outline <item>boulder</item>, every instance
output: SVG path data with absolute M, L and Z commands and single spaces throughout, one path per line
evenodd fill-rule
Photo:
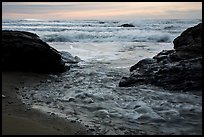
M 164 50 L 162 51 L 152 58 L 147 58 L 140 61 L 136 64 L 130 68 L 130 77 L 123 77 L 118 85 L 121 87 L 131 86 L 135 86 L 139 84 L 150 84 L 162 87 L 169 90 L 177 90 L 185 92 L 186 91 L 202 91 L 202 53 L 201 55 L 202 49 L 201 39 L 202 33 L 202 23 L 201 23 L 184 31 L 181 35 L 174 40 L 174 50 Z
M 2 33 L 2 42 L 1 46 L 2 54 L 2 70 L 14 70 L 23 71 L 40 72 L 47 73 L 58 72 L 62 72 L 66 70 L 65 63 L 62 59 L 62 58 L 59 52 L 55 49 L 51 47 L 45 42 L 44 42 L 35 34 L 29 32 L 19 31 L 13 31 L 3 30 Z

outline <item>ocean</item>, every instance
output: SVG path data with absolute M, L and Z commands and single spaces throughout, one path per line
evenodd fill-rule
M 169 135 L 174 134 L 179 135 L 183 134 L 192 135 L 202 134 L 202 96 L 186 93 L 174 92 L 150 85 L 140 85 L 133 87 L 118 87 L 120 79 L 124 76 L 128 76 L 130 67 L 135 64 L 140 60 L 146 58 L 151 58 L 163 50 L 173 49 L 173 40 L 181 34 L 185 30 L 196 25 L 203 20 L 193 19 L 165 19 L 143 20 L 49 20 L 42 20 L 26 19 L 24 20 L 2 20 L 2 30 L 11 30 L 26 31 L 35 33 L 44 41 L 59 51 L 66 51 L 70 53 L 74 56 L 78 56 L 82 61 L 76 65 L 72 65 L 69 71 L 59 74 L 50 74 L 49 79 L 38 86 L 34 87 L 23 87 L 28 90 L 22 101 L 26 103 L 31 104 L 33 108 L 65 118 L 75 122 L 79 122 L 85 125 L 94 135 L 140 135 L 146 134 L 151 135 L 160 134 Z M 121 27 L 122 24 L 131 24 L 136 27 Z

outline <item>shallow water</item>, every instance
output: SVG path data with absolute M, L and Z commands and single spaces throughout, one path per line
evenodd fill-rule
M 35 33 L 51 46 L 55 48 L 59 51 L 68 51 L 74 56 L 80 57 L 83 61 L 77 64 L 71 66 L 69 71 L 59 74 L 53 74 L 45 81 L 41 81 L 41 83 L 35 87 L 24 87 L 22 101 L 31 105 L 34 109 L 38 109 L 54 116 L 55 115 L 69 119 L 73 122 L 80 122 L 86 126 L 93 134 L 112 135 L 116 134 L 121 135 L 160 134 L 169 135 L 173 134 L 180 135 L 184 134 L 189 135 L 193 135 L 202 134 L 202 96 L 196 95 L 189 93 L 170 92 L 161 88 L 148 85 L 142 85 L 134 87 L 118 87 L 119 82 L 122 77 L 129 75 L 129 68 L 140 60 L 149 57 L 151 58 L 163 50 L 173 49 L 173 39 L 180 35 L 184 30 L 197 24 L 201 20 L 171 20 L 166 19 L 162 20 L 146 20 L 124 21 L 108 21 L 86 20 L 82 21 L 70 20 L 53 21 L 39 20 L 35 21 L 25 20 L 6 20 L 2 21 L 2 29 L 27 31 Z M 124 23 L 130 23 L 134 25 L 134 28 L 128 28 L 118 27 Z
M 142 43 L 130 43 L 122 46 L 122 44 L 113 50 L 112 48 L 116 46 L 116 42 L 111 45 L 110 43 L 102 43 L 104 48 L 103 53 L 93 54 L 96 56 L 87 56 L 88 53 L 92 54 L 92 52 L 102 52 L 96 49 L 103 46 L 99 44 L 88 44 L 83 46 L 80 44 L 70 44 L 70 47 L 61 43 L 49 43 L 52 45 L 58 46 L 59 50 L 65 47 L 74 55 L 79 54 L 83 61 L 77 65 L 73 65 L 70 70 L 61 74 L 51 75 L 49 79 L 38 86 L 31 89 L 25 96 L 29 96 L 29 100 L 23 100 L 28 103 L 32 104 L 34 108 L 61 116 L 71 120 L 74 122 L 80 122 L 87 126 L 94 134 L 123 134 L 127 135 L 132 134 L 175 134 L 179 135 L 184 134 L 202 134 L 202 96 L 194 95 L 191 93 L 186 93 L 172 92 L 156 87 L 149 85 L 142 85 L 134 87 L 118 87 L 118 84 L 122 76 L 126 76 L 129 75 L 129 66 L 135 62 L 135 58 L 138 59 L 146 57 L 151 57 L 160 50 L 158 48 L 152 49 L 144 54 L 142 54 L 145 49 L 143 48 Z M 166 49 L 172 49 L 172 44 L 166 44 Z M 129 52 L 133 52 L 134 51 L 138 53 L 131 57 Z M 127 51 L 129 56 L 125 56 Z M 159 45 L 157 46 L 163 48 Z M 123 56 L 127 58 L 122 58 Z

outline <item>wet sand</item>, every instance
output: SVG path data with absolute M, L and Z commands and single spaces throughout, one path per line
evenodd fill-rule
M 23 87 L 26 86 L 26 87 L 30 86 L 32 87 L 39 84 L 43 84 L 40 82 L 44 80 L 49 76 L 45 74 L 26 73 L 22 72 L 2 72 L 2 134 L 5 135 L 10 135 L 8 134 L 17 135 L 88 135 L 92 134 L 81 124 L 76 122 L 72 124 L 72 122 L 56 116 L 57 115 L 51 115 L 47 113 L 40 112 L 39 110 L 32 109 L 30 105 L 28 104 L 23 103 L 20 99 L 20 98 L 23 94 Z

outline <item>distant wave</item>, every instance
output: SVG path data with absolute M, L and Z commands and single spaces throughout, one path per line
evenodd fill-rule
M 134 31 L 131 33 L 130 33 L 127 31 L 121 32 L 117 34 L 118 33 L 99 32 L 79 32 L 75 33 L 71 31 L 69 32 L 64 32 L 51 34 L 47 35 L 43 35 L 41 36 L 44 41 L 49 42 L 166 42 L 168 43 L 172 41 L 172 38 L 170 34 L 166 33 L 162 33 L 153 31 L 154 32 L 140 31 Z
M 135 20 L 125 21 L 119 20 L 121 21 L 115 20 L 32 20 L 27 19 L 23 20 L 2 20 L 2 30 L 8 29 L 9 30 L 14 30 L 27 31 L 35 33 L 39 35 L 44 41 L 49 42 L 164 42 L 169 43 L 182 32 L 189 27 L 193 26 L 203 20 L 181 20 L 177 19 L 149 20 Z M 131 28 L 118 27 L 123 24 L 131 24 L 136 26 Z

